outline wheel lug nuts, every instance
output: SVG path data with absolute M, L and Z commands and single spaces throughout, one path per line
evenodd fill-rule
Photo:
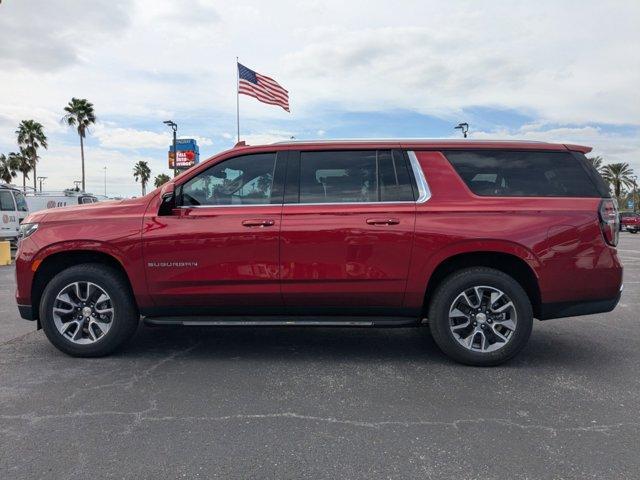
M 474 321 L 473 324 L 473 326 L 477 326 L 477 322 Z
M 486 325 L 482 324 L 481 327 L 483 329 L 487 328 L 486 327 Z

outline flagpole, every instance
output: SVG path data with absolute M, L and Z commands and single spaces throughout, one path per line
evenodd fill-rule
M 237 142 L 240 142 L 240 132 L 239 111 L 239 72 L 238 68 L 239 60 L 237 56 L 236 59 L 236 78 L 237 102 Z

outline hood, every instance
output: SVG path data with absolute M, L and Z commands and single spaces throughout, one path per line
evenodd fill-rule
M 153 196 L 147 194 L 146 196 L 132 199 L 120 200 L 111 200 L 89 204 L 77 205 L 48 209 L 32 213 L 23 221 L 26 223 L 45 223 L 57 221 L 80 221 L 98 219 L 102 217 L 116 215 L 127 215 L 144 214 L 147 205 Z

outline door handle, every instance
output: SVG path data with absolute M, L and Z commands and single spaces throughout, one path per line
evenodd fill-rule
M 244 220 L 242 221 L 242 225 L 246 227 L 267 227 L 275 225 L 275 221 L 271 219 L 251 219 L 249 220 Z
M 400 223 L 400 220 L 396 218 L 371 218 L 366 220 L 366 223 L 370 225 L 396 225 Z

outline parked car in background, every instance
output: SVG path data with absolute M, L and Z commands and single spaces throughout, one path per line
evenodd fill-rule
M 634 234 L 640 231 L 640 214 L 633 212 L 620 212 L 620 229 L 625 230 L 629 232 Z
M 4 183 L 0 183 L 0 241 L 4 241 L 8 240 L 12 242 L 16 241 L 18 237 L 20 224 L 28 214 L 29 210 L 23 192 L 16 187 Z
M 619 231 L 617 207 L 608 189 L 585 155 L 590 147 L 532 142 L 387 140 L 383 141 L 316 141 L 233 148 L 195 166 L 142 198 L 31 213 L 24 224 L 16 262 L 18 306 L 24 319 L 37 319 L 51 342 L 62 351 L 77 356 L 108 355 L 132 336 L 141 318 L 153 325 L 247 326 L 272 325 L 368 327 L 429 326 L 436 344 L 450 357 L 471 365 L 496 365 L 514 356 L 527 344 L 535 317 L 541 320 L 607 312 L 615 307 L 622 291 L 622 268 L 616 252 Z
M 95 195 L 70 189 L 59 192 L 46 191 L 44 192 L 27 192 L 26 199 L 30 211 L 34 212 L 47 209 L 78 205 L 83 205 L 95 203 L 99 201 Z

